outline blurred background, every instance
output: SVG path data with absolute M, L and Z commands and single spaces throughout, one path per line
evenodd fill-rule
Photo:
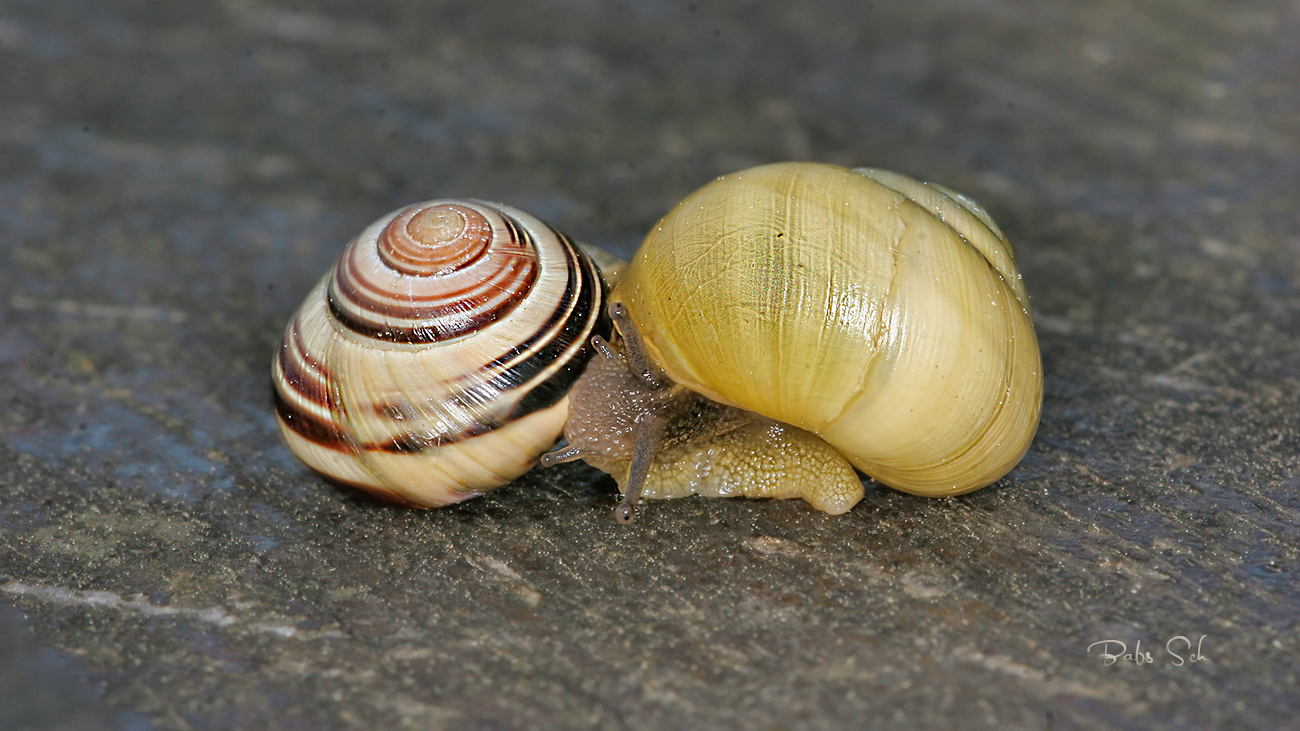
M 1295 723 L 1297 674 L 1300 336 L 1300 6 L 1297 2 L 940 0 L 773 3 L 726 1 L 537 2 L 2 0 L 0 33 L 0 728 L 919 728 L 1283 728 Z M 885 167 L 958 189 L 984 204 L 1015 244 L 1033 304 L 1047 378 L 1043 426 L 1024 463 L 996 485 L 960 499 L 925 501 L 873 485 L 852 513 L 832 519 L 795 502 L 685 500 L 657 505 L 631 528 L 613 525 L 614 482 L 579 464 L 531 474 L 489 496 L 437 512 L 402 511 L 335 488 L 299 465 L 277 439 L 269 406 L 268 365 L 286 319 L 350 237 L 387 210 L 440 195 L 502 200 L 626 257 L 673 203 L 717 175 L 780 159 Z M 1102 664 L 1093 642 L 1141 643 L 1153 662 Z M 1204 637 L 1205 662 L 1175 665 L 1168 640 Z

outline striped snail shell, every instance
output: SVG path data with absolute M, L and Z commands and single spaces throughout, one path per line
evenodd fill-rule
M 377 220 L 349 244 L 333 268 L 313 289 L 289 323 L 272 369 L 280 431 L 293 451 L 310 466 L 328 476 L 396 502 L 423 507 L 441 506 L 479 495 L 523 474 L 556 441 L 567 415 L 567 392 L 589 358 L 592 335 L 608 332 L 602 274 L 572 240 L 527 213 L 508 206 L 474 200 L 435 200 L 406 207 Z
M 544 458 L 544 464 L 580 458 L 614 475 L 625 491 L 619 519 L 629 520 L 638 497 L 662 498 L 686 495 L 800 497 L 828 513 L 844 513 L 864 495 L 854 467 L 890 487 L 922 496 L 953 496 L 991 484 L 1021 460 L 1037 428 L 1042 402 L 1041 362 L 1025 289 L 1007 239 L 981 206 L 956 192 L 888 171 L 785 162 L 720 177 L 682 201 L 653 228 L 609 297 L 621 347 L 597 342 L 600 352 L 572 391 L 567 447 Z

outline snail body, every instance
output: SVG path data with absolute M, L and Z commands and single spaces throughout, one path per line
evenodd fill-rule
M 658 443 L 684 408 L 636 398 L 630 412 L 601 402 L 605 397 L 579 379 L 566 435 L 571 443 L 563 458 L 583 458 L 617 477 L 630 499 L 708 492 L 753 461 L 762 463 L 767 495 L 801 497 L 829 512 L 844 512 L 863 494 L 849 464 L 888 486 L 922 496 L 954 496 L 986 486 L 1008 472 L 1026 452 L 1038 424 L 1042 398 L 1041 361 L 1026 296 L 1010 245 L 986 212 L 965 196 L 891 172 L 804 163 L 766 165 L 716 179 L 678 204 L 650 233 L 609 297 L 626 313 L 614 319 L 624 337 L 624 353 L 605 358 L 616 371 L 622 365 L 652 391 L 665 383 L 736 411 L 660 453 Z M 643 459 L 645 478 L 636 475 L 637 456 L 648 449 L 658 456 Z M 828 477 L 825 450 L 843 457 Z M 790 448 L 786 434 L 803 444 L 829 446 Z M 770 422 L 789 427 L 774 437 Z M 659 420 L 657 432 L 643 425 Z
M 438 200 L 409 206 L 377 220 L 349 244 L 335 266 L 313 289 L 290 322 L 273 365 L 276 409 L 282 435 L 293 451 L 313 469 L 392 501 L 423 507 L 447 505 L 482 493 L 525 473 L 556 440 L 567 417 L 567 392 L 589 357 L 592 334 L 609 331 L 603 308 L 604 284 L 595 265 L 571 240 L 533 216 L 508 206 L 473 200 Z

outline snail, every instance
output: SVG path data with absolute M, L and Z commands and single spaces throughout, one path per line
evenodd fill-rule
M 571 239 L 522 210 L 477 200 L 436 200 L 409 206 L 379 219 L 356 237 L 291 318 L 273 363 L 273 385 L 280 432 L 291 449 L 316 471 L 391 501 L 418 507 L 442 506 L 482 494 L 523 474 L 555 443 L 567 416 L 567 393 L 591 354 L 591 336 L 610 332 L 603 306 L 605 285 L 595 264 Z
M 854 468 L 891 487 L 922 496 L 954 496 L 986 486 L 1006 474 L 1024 455 L 1038 426 L 1042 400 L 1041 361 L 1024 287 L 1008 240 L 980 206 L 956 192 L 884 170 L 782 162 L 720 177 L 684 199 L 655 226 L 610 294 L 610 312 L 624 343 L 621 351 L 598 339 L 599 355 L 573 387 L 565 447 L 542 458 L 545 465 L 580 458 L 614 475 L 625 495 L 616 517 L 630 521 L 637 499 L 690 495 L 799 498 L 830 514 L 844 513 L 864 495 Z
M 984 210 L 963 195 L 890 172 L 808 163 L 780 163 L 720 177 L 682 201 L 656 225 L 624 272 L 612 257 L 600 261 L 614 289 L 606 296 L 601 272 L 573 241 L 515 208 L 472 201 L 438 201 L 414 206 L 379 220 L 357 238 L 292 319 L 274 366 L 281 430 L 296 453 L 318 471 L 397 501 L 420 506 L 444 505 L 481 493 L 524 473 L 563 432 L 565 444 L 539 458 L 545 466 L 581 458 L 614 476 L 625 496 L 615 517 L 629 521 L 639 499 L 691 495 L 799 498 L 832 515 L 847 511 L 864 495 L 857 469 L 884 484 L 920 496 L 956 495 L 978 489 L 1005 475 L 1023 456 L 1036 430 L 1042 401 L 1041 363 L 1024 289 L 1010 244 Z M 523 267 L 522 260 L 534 261 L 531 284 L 485 288 Z M 463 238 L 504 244 L 512 254 L 486 255 Z M 499 279 L 483 280 L 481 258 L 499 260 Z M 449 298 L 460 290 L 475 296 L 463 308 Z

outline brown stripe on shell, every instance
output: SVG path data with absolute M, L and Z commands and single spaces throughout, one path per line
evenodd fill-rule
M 504 263 L 504 267 L 490 273 L 489 277 L 470 286 L 438 297 L 410 297 L 379 299 L 367 295 L 361 276 L 352 261 L 340 261 L 329 294 L 330 311 L 344 324 L 355 331 L 386 340 L 404 342 L 432 342 L 462 335 L 477 323 L 506 316 L 534 284 L 538 275 L 534 260 L 519 257 Z M 365 314 L 364 318 L 353 313 L 360 308 Z M 387 336 L 374 333 L 392 333 Z
M 461 277 L 424 280 L 401 280 L 409 287 L 395 296 L 390 290 L 367 279 L 355 260 L 348 260 L 346 274 L 349 278 L 346 293 L 360 301 L 374 302 L 377 307 L 390 308 L 379 312 L 393 317 L 411 319 L 422 317 L 423 313 L 437 307 L 448 306 L 462 299 L 481 296 L 484 291 L 503 294 L 508 291 L 502 284 L 513 274 L 519 279 L 519 273 L 536 267 L 536 254 L 526 249 L 496 253 L 496 267 L 482 271 L 474 271 Z
M 594 265 L 587 257 L 577 254 L 576 245 L 558 232 L 554 232 L 573 255 L 566 258 L 568 273 L 565 291 L 553 313 L 532 337 L 475 372 L 458 378 L 460 388 L 444 397 L 440 405 L 453 411 L 473 410 L 471 404 L 476 401 L 488 402 L 520 389 L 527 389 L 506 418 L 499 422 L 480 410 L 484 419 L 455 434 L 440 435 L 437 444 L 455 443 L 483 434 L 559 402 L 582 372 L 591 353 L 590 338 L 596 333 L 608 338 L 613 328 L 603 307 L 604 282 Z M 389 403 L 375 406 L 375 413 L 404 421 L 409 420 L 417 411 L 408 404 Z M 384 444 L 384 451 L 410 451 L 417 442 L 429 443 L 427 439 L 404 435 Z M 561 361 L 556 371 L 539 382 L 535 380 L 537 375 L 554 366 Z M 546 343 L 530 355 L 523 355 L 540 342 Z M 568 359 L 561 357 L 571 350 Z
M 304 439 L 325 448 L 351 454 L 357 451 L 336 422 L 323 420 L 313 414 L 302 409 L 284 396 L 279 387 L 274 390 L 274 403 L 276 411 L 284 425 Z
M 457 443 L 492 432 L 505 424 L 492 420 L 487 422 L 477 422 L 453 435 L 439 435 L 432 438 L 407 432 L 398 435 L 384 442 L 371 445 L 363 445 L 363 449 L 393 453 L 418 453 L 447 444 Z
M 560 304 L 533 337 L 488 364 L 485 369 L 500 369 L 491 379 L 493 384 L 503 391 L 522 387 L 562 358 L 563 354 L 577 346 L 577 352 L 571 353 L 566 364 L 545 380 L 535 384 L 517 405 L 511 419 L 518 418 L 556 403 L 581 373 L 590 354 L 589 340 L 594 333 L 609 337 L 611 327 L 603 306 L 604 283 L 593 263 L 587 257 L 575 255 L 567 259 L 569 277 Z M 556 231 L 568 250 L 577 252 L 576 245 Z M 545 340 L 544 345 L 522 361 L 519 356 Z M 577 363 L 577 368 L 568 368 L 569 363 Z
M 431 207 L 409 209 L 384 228 L 377 256 L 365 247 L 372 245 L 358 239 L 337 263 L 329 288 L 329 311 L 345 326 L 368 337 L 394 342 L 412 343 L 435 342 L 461 337 L 510 313 L 535 285 L 538 274 L 536 244 L 524 228 L 503 213 L 496 213 L 491 220 L 471 208 L 454 204 L 441 204 Z M 385 240 L 398 236 L 393 231 L 406 232 L 423 211 L 447 209 L 459 217 L 474 217 L 465 227 L 478 230 L 490 224 L 491 244 L 471 256 L 466 254 L 454 269 L 441 269 L 428 275 L 399 275 L 384 256 Z M 383 268 L 375 270 L 375 260 L 384 260 Z M 401 249 L 403 257 L 410 253 Z
M 296 319 L 289 326 L 277 357 L 281 374 L 281 380 L 276 389 L 286 388 L 310 402 L 327 407 L 330 402 L 328 384 L 329 373 L 325 366 L 307 352 Z
M 276 411 L 285 426 L 306 440 L 321 447 L 345 454 L 358 454 L 364 452 L 419 453 L 448 444 L 456 443 L 491 432 L 507 423 L 493 418 L 472 423 L 455 433 L 428 436 L 406 431 L 382 441 L 358 442 L 350 438 L 345 430 L 332 421 L 326 421 L 294 404 L 276 388 L 274 395 L 274 403 Z M 388 405 L 387 409 L 401 409 L 394 405 Z
M 348 433 L 335 422 L 325 420 L 297 406 L 276 389 L 274 396 L 276 411 L 285 426 L 303 438 L 321 447 L 347 454 L 356 454 L 367 451 L 397 453 L 418 453 L 439 445 L 461 440 L 441 435 L 433 439 L 410 432 L 404 432 L 384 441 L 370 442 L 358 442 L 349 437 Z
M 574 319 L 566 322 L 565 333 L 581 339 L 582 348 L 566 361 L 563 366 L 546 379 L 531 386 L 525 396 L 516 405 L 509 418 L 513 420 L 552 406 L 566 395 L 573 384 L 584 372 L 586 364 L 592 355 L 591 335 L 599 335 L 608 340 L 612 332 L 612 324 L 603 305 L 604 297 L 597 297 L 594 312 L 598 316 L 594 326 L 588 331 L 585 322 L 579 327 L 573 327 Z M 605 288 L 604 283 L 594 265 L 586 261 L 591 281 L 603 292 Z
M 535 279 L 535 258 L 521 256 L 501 257 L 500 267 L 484 273 L 482 277 L 466 281 L 460 289 L 444 289 L 432 295 L 422 295 L 407 291 L 395 297 L 392 293 L 373 286 L 367 281 L 354 260 L 340 261 L 333 284 L 346 299 L 342 304 L 350 305 L 349 309 L 364 307 L 366 313 L 399 320 L 417 320 L 427 318 L 464 300 L 487 300 L 492 297 L 501 298 L 511 296 L 516 292 L 523 294 L 526 290 L 520 291 L 523 286 L 530 286 Z
M 401 213 L 383 229 L 378 240 L 379 255 L 392 269 L 416 276 L 426 276 L 451 272 L 472 264 L 485 254 L 492 239 L 492 227 L 481 213 L 462 205 L 445 203 L 426 207 L 415 206 Z
M 429 448 L 431 440 L 408 433 L 403 433 L 377 446 L 376 451 L 399 454 L 414 454 L 422 452 Z

